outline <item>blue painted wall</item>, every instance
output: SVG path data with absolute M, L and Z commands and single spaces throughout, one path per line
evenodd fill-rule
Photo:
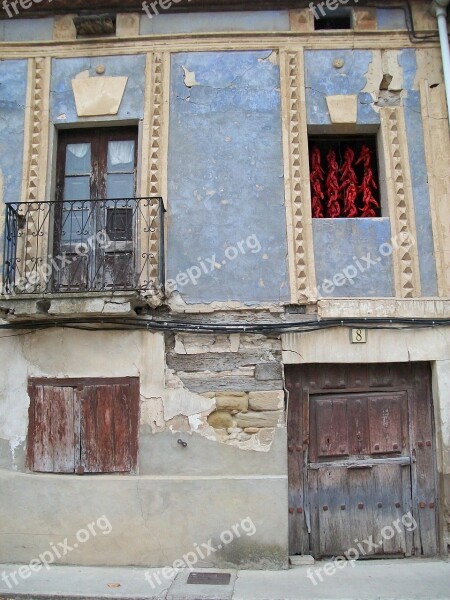
M 377 219 L 313 219 L 313 228 L 317 284 L 320 297 L 389 297 L 394 295 L 394 282 L 392 260 L 391 232 L 389 218 Z
M 366 76 L 374 56 L 371 51 L 333 50 L 325 50 L 321 51 L 305 51 L 305 76 L 308 125 L 331 125 L 331 122 L 326 102 L 326 95 L 358 95 L 358 124 L 378 124 L 380 121 L 378 113 L 372 108 L 373 99 L 370 94 L 360 91 L 365 88 L 367 81 Z M 344 66 L 338 69 L 333 66 L 334 59 L 344 59 Z
M 287 300 L 289 296 L 287 277 L 287 251 L 284 194 L 279 66 L 271 59 L 271 51 L 180 53 L 172 57 L 171 78 L 169 153 L 168 274 L 170 289 L 176 286 L 185 303 L 192 303 L 234 300 L 249 304 Z M 194 73 L 196 86 L 186 87 L 185 72 Z M 215 269 L 201 267 L 208 258 L 215 263 Z M 186 283 L 186 273 L 193 275 Z
M 15 18 L 14 12 L 10 12 L 14 17 L 0 21 L 0 41 L 44 41 L 53 39 L 53 34 L 54 20 L 52 17 L 48 18 L 32 19 L 19 19 Z
M 118 114 L 114 116 L 88 118 L 82 117 L 82 122 L 97 121 L 109 121 L 131 119 L 142 119 L 144 107 L 145 55 L 128 55 L 130 56 L 54 59 L 52 63 L 51 100 L 50 114 L 53 123 L 70 123 L 79 121 L 76 110 L 71 81 L 80 72 L 88 70 L 90 76 L 97 76 L 95 71 L 98 65 L 105 65 L 105 76 L 128 76 L 128 81 Z
M 21 193 L 25 111 L 27 76 L 27 60 L 7 60 L 0 62 L 0 166 L 3 176 L 3 201 L 8 202 L 19 201 Z
M 402 9 L 380 8 L 376 9 L 377 26 L 379 30 L 394 30 L 398 29 L 403 30 L 407 28 L 406 26 L 405 11 Z
M 141 15 L 140 24 L 140 35 L 153 34 L 216 32 L 243 31 L 289 31 L 290 27 L 289 11 L 256 11 L 184 13 L 167 14 L 162 12 L 158 15 L 150 9 L 151 18 L 145 13 Z

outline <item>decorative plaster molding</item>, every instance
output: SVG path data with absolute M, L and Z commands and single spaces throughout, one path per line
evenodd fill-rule
M 71 40 L 61 40 L 30 42 L 22 44 L 2 42 L 0 45 L 3 59 L 38 57 L 43 55 L 59 58 L 91 57 L 136 54 L 152 52 L 175 52 L 227 50 L 256 50 L 284 48 L 289 44 L 307 50 L 351 49 L 366 50 L 401 50 L 415 47 L 405 32 L 380 31 L 360 34 L 352 32 L 324 35 L 319 33 L 283 32 L 277 34 L 260 32 L 223 33 L 219 35 L 214 33 L 178 34 L 161 34 L 142 36 L 131 39 L 106 38 Z M 435 41 L 421 43 L 421 49 L 430 48 L 439 49 L 439 43 Z
M 283 117 L 288 121 L 285 130 L 285 166 L 288 239 L 290 271 L 291 295 L 293 303 L 312 302 L 317 294 L 312 291 L 315 287 L 311 214 L 308 154 L 308 143 L 306 121 L 306 112 L 304 88 L 303 61 L 303 55 L 298 51 L 290 51 L 281 54 L 283 86 Z
M 29 59 L 29 67 L 27 98 L 27 107 L 25 116 L 24 157 L 22 196 L 26 201 L 41 200 L 45 199 L 47 163 L 49 120 L 50 61 L 48 58 Z
M 51 59 L 40 57 L 28 60 L 27 98 L 25 116 L 24 151 L 22 190 L 22 197 L 25 202 L 33 202 L 46 199 L 49 132 L 49 107 Z M 17 258 L 25 264 L 27 273 L 33 273 L 44 260 L 48 252 L 48 234 L 47 227 L 42 224 L 48 222 L 43 214 L 43 208 L 36 205 L 36 210 L 26 210 L 27 217 L 24 230 L 18 239 Z
M 165 170 L 163 168 L 165 140 L 163 140 L 165 128 L 163 124 L 166 99 L 165 89 L 168 76 L 167 68 L 168 62 L 167 58 L 162 52 L 147 54 L 144 116 L 143 127 L 143 138 L 146 142 L 142 150 L 141 195 L 146 196 L 164 196 L 166 187 L 163 181 Z M 158 205 L 154 204 L 148 206 L 148 213 L 140 229 L 141 255 L 147 266 L 142 274 L 142 283 L 144 287 L 156 282 L 158 278 L 159 228 L 152 225 L 148 232 L 146 225 L 150 223 L 155 223 L 158 213 Z
M 411 182 L 410 167 L 403 108 L 384 108 L 380 110 L 383 141 L 383 151 L 390 211 L 391 227 L 394 251 L 393 255 L 397 297 L 406 298 L 420 297 L 421 293 L 420 276 L 415 219 Z

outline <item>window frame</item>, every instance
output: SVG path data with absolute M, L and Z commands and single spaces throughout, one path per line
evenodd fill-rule
M 329 146 L 345 146 L 347 143 L 353 150 L 355 145 L 360 146 L 367 145 L 373 154 L 373 174 L 377 186 L 375 198 L 379 205 L 378 214 L 373 217 L 365 217 L 361 215 L 349 217 L 342 214 L 337 217 L 314 217 L 312 204 L 311 203 L 312 220 L 320 220 L 324 219 L 333 220 L 345 220 L 349 218 L 359 220 L 374 219 L 378 219 L 387 217 L 384 199 L 384 195 L 382 175 L 382 166 L 380 162 L 380 143 L 379 132 L 365 132 L 357 131 L 349 133 L 326 131 L 318 133 L 309 130 L 307 143 L 308 145 L 308 166 L 310 197 L 312 202 L 313 196 L 313 192 L 311 178 L 312 173 L 311 164 L 312 151 L 315 146 L 320 147 L 322 154 L 322 166 L 325 171 L 325 175 L 324 184 L 326 181 L 326 154 L 323 150 L 322 146 L 329 144 Z M 355 161 L 359 158 L 355 152 Z M 342 156 L 339 166 L 342 167 Z M 361 167 L 357 170 L 362 171 Z

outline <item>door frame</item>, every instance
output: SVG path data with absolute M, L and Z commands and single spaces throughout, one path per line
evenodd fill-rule
M 310 396 L 316 394 L 363 393 L 405 391 L 408 397 L 408 425 L 411 462 L 412 514 L 418 526 L 414 532 L 413 556 L 435 556 L 439 554 L 438 508 L 439 504 L 436 456 L 436 442 L 432 390 L 431 367 L 429 363 L 415 363 L 371 364 L 366 365 L 352 364 L 301 364 L 285 366 L 286 387 L 288 392 L 287 424 L 288 433 L 289 535 L 289 554 L 311 554 L 311 529 L 313 521 L 311 511 L 307 476 L 308 455 L 310 442 Z

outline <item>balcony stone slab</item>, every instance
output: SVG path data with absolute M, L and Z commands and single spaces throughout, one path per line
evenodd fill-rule
M 0 299 L 0 313 L 8 321 L 33 317 L 54 316 L 64 316 L 71 317 L 83 315 L 97 316 L 136 315 L 134 307 L 138 301 L 136 293 L 126 295 L 118 295 L 113 297 L 97 296 L 92 297 L 68 295 L 64 297 L 54 297 L 50 296 L 29 298 L 7 297 Z

